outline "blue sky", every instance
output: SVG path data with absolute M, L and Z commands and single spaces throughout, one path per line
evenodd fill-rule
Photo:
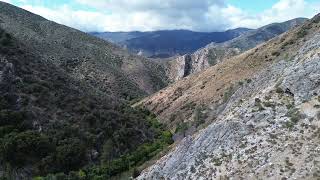
M 274 22 L 280 22 L 299 17 L 306 17 L 310 18 L 320 12 L 320 4 L 319 0 L 266 0 L 262 1 L 258 0 L 0 0 L 8 2 L 49 19 L 65 25 L 85 31 L 131 31 L 135 30 L 144 31 L 168 29 L 187 29 L 197 31 L 220 31 L 233 28 L 242 27 L 256 28 Z
M 228 0 L 227 2 L 237 7 L 247 11 L 248 12 L 252 13 L 256 13 L 263 12 L 263 11 L 268 9 L 272 7 L 272 6 L 279 1 L 275 0 L 263 0 L 265 1 L 257 0 Z

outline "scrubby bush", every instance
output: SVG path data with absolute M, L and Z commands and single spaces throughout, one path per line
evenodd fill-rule
M 301 29 L 297 34 L 298 38 L 302 38 L 305 37 L 308 33 L 305 29 Z
M 276 87 L 276 93 L 281 94 L 285 93 L 284 92 L 282 88 L 278 87 Z
M 223 95 L 223 102 L 227 102 L 231 96 L 232 96 L 235 91 L 235 88 L 233 86 L 229 86 L 231 87 L 227 88 Z
M 273 53 L 272 51 L 272 56 L 280 56 L 280 52 L 276 51 L 274 51 Z

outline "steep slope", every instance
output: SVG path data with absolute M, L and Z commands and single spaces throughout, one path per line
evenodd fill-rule
M 85 81 L 81 81 L 71 75 L 63 68 L 49 61 L 43 61 L 40 54 L 17 40 L 0 28 L 0 152 L 0 177 L 7 179 L 30 179 L 34 176 L 61 172 L 67 174 L 71 171 L 75 171 L 85 167 L 87 174 L 81 175 L 91 179 L 98 176 L 106 178 L 127 170 L 129 160 L 131 168 L 147 159 L 139 153 L 150 156 L 170 142 L 170 133 L 163 137 L 163 128 L 148 111 L 131 108 L 116 97 L 110 96 Z M 144 150 L 147 147 L 153 147 L 153 149 Z M 99 173 L 94 170 L 101 167 Z M 126 156 L 126 160 L 120 159 Z
M 168 69 L 168 75 L 172 81 L 176 81 L 193 73 L 199 72 L 224 60 L 241 53 L 273 38 L 306 21 L 306 18 L 299 18 L 281 23 L 274 23 L 260 28 L 255 30 L 249 31 L 234 39 L 221 43 L 212 43 L 201 49 L 200 49 L 192 54 L 187 54 L 179 57 L 167 63 Z
M 227 101 L 229 96 L 238 88 L 244 85 L 251 83 L 253 75 L 280 58 L 290 59 L 296 51 L 300 44 L 303 38 L 299 37 L 306 34 L 295 32 L 299 30 L 295 29 L 278 37 L 277 37 L 242 54 L 217 64 L 201 73 L 194 74 L 175 83 L 147 98 L 140 102 L 140 104 L 145 106 L 150 110 L 155 113 L 166 123 L 171 125 L 174 130 L 176 125 L 185 122 L 195 121 L 195 114 L 199 115 L 198 111 L 201 110 L 205 115 L 208 109 L 212 115 L 213 110 L 217 114 L 218 114 Z
M 81 32 L 49 21 L 14 6 L 0 2 L 0 179 L 31 179 L 36 176 L 45 176 L 50 173 L 48 179 L 77 179 L 81 178 L 94 179 L 106 179 L 135 167 L 154 156 L 171 142 L 171 133 L 165 131 L 164 126 L 158 123 L 153 114 L 146 110 L 131 108 L 125 98 L 140 97 L 154 91 L 158 88 L 156 83 L 162 83 L 161 71 L 161 67 L 156 64 L 129 54 L 113 45 Z
M 41 17 L 6 3 L 0 1 L 0 27 L 9 32 L 16 38 L 21 41 L 25 42 L 27 46 L 34 51 L 39 53 L 43 61 L 49 61 L 65 69 L 74 77 L 89 82 L 93 86 L 97 86 L 101 90 L 110 94 L 130 99 L 151 93 L 165 86 L 166 80 L 163 68 L 159 65 L 144 58 L 132 55 L 109 43 L 79 31 L 47 20 Z
M 319 177 L 319 128 L 320 103 L 319 99 L 320 87 L 319 79 L 320 59 L 320 14 L 305 24 L 286 33 L 241 55 L 221 63 L 200 74 L 188 78 L 152 97 L 159 100 L 171 99 L 174 89 L 180 88 L 184 93 L 179 96 L 173 104 L 180 102 L 184 99 L 186 104 L 190 100 L 197 103 L 206 103 L 210 107 L 208 112 L 213 112 L 218 108 L 220 112 L 208 117 L 212 122 L 208 127 L 191 136 L 187 137 L 168 154 L 142 173 L 138 179 L 282 179 L 315 179 Z M 224 103 L 217 106 L 216 100 Z M 220 97 L 224 91 L 226 96 Z
M 170 30 L 162 31 L 140 32 L 120 32 L 90 33 L 96 36 L 109 41 L 117 43 L 117 44 L 126 48 L 132 52 L 148 57 L 157 58 L 166 58 L 177 55 L 182 55 L 187 53 L 191 53 L 204 46 L 212 42 L 218 43 L 227 41 L 239 36 L 244 33 L 250 31 L 250 29 L 244 28 L 240 28 L 236 29 L 230 30 L 223 32 L 196 32 L 185 30 Z

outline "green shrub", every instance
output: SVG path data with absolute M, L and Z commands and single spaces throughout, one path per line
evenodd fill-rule
M 184 134 L 187 130 L 189 127 L 187 122 L 181 122 L 183 123 L 179 123 L 176 128 L 175 133 L 177 133 L 182 132 Z
M 0 113 L 0 126 L 9 125 L 17 125 L 22 122 L 25 118 L 25 113 L 20 111 L 15 111 L 4 109 L 6 110 L 1 110 Z
M 276 104 L 272 102 L 266 101 L 268 102 L 263 102 L 263 104 L 265 107 L 269 107 L 274 109 L 276 106 Z
M 238 84 L 240 86 L 241 86 L 245 83 L 243 81 L 239 81 Z
M 248 84 L 252 82 L 252 79 L 246 79 L 246 81 Z
M 274 51 L 273 53 L 272 51 L 272 56 L 280 56 L 280 52 L 276 51 Z
M 302 38 L 305 37 L 308 33 L 305 29 L 301 29 L 297 34 L 298 38 Z
M 258 111 L 262 111 L 266 109 L 262 106 L 262 102 L 259 98 L 255 98 L 255 106 L 258 107 Z
M 284 92 L 282 88 L 278 87 L 276 89 L 276 93 L 281 94 L 285 93 Z
M 4 97 L 0 96 L 0 110 L 6 109 L 8 107 L 8 103 L 6 99 Z
M 2 34 L 2 37 L 0 37 L 0 49 L 1 47 L 2 46 L 7 47 L 13 45 L 13 43 L 11 35 L 7 33 Z
M 196 127 L 199 127 L 200 125 L 205 123 L 205 119 L 207 118 L 207 114 L 203 113 L 202 110 L 204 110 L 200 107 L 196 107 L 194 111 L 194 120 Z
M 42 134 L 32 131 L 27 131 L 20 133 L 12 133 L 8 134 L 1 139 L 0 154 L 1 159 L 5 161 L 10 163 L 11 165 L 19 167 L 24 165 L 28 163 L 33 163 L 37 162 L 48 155 L 48 154 L 52 152 L 54 148 L 49 141 L 48 137 Z
M 56 151 L 56 159 L 57 163 L 61 169 L 65 172 L 67 172 L 73 170 L 77 170 L 81 167 L 82 167 L 86 159 L 86 149 L 83 143 L 78 139 L 68 139 L 61 142 L 59 142 L 63 144 L 57 146 Z
M 14 126 L 10 125 L 5 125 L 7 126 L 0 126 L 0 138 L 3 138 L 5 135 L 10 133 L 14 131 L 17 131 Z
M 234 91 L 235 91 L 233 86 L 230 86 L 224 93 L 223 98 L 223 102 L 227 102 L 232 95 L 233 95 Z
M 296 108 L 292 108 L 294 109 L 289 109 L 289 110 L 286 115 L 288 118 L 289 116 L 289 120 L 291 121 L 287 121 L 286 124 L 287 128 L 290 128 L 291 129 L 294 125 L 298 123 L 298 122 L 302 117 L 302 115 L 301 115 L 299 110 Z

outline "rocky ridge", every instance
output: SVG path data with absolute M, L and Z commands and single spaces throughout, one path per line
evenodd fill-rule
M 270 50 L 269 45 L 278 48 L 277 58 L 264 65 L 252 74 L 250 84 L 243 83 L 227 97 L 221 111 L 208 127 L 191 136 L 184 138 L 172 151 L 162 158 L 154 165 L 144 171 L 137 179 L 261 179 L 317 179 L 320 175 L 319 153 L 320 111 L 320 102 L 319 98 L 320 90 L 319 73 L 320 63 L 320 16 L 318 15 L 303 25 L 242 55 L 248 57 L 248 54 L 255 57 L 255 62 L 260 61 L 259 54 L 265 56 L 263 50 Z M 236 62 L 241 56 L 229 60 L 228 64 Z M 214 67 L 201 74 L 213 73 Z M 259 66 L 251 61 L 250 66 Z M 247 59 L 242 63 L 248 63 Z

